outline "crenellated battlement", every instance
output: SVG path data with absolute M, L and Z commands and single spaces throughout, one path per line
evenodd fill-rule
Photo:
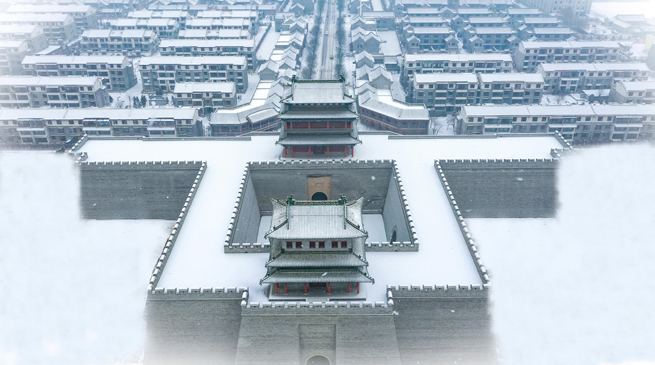
M 80 161 L 78 165 L 90 168 L 95 167 L 107 169 L 144 168 L 153 167 L 157 166 L 157 169 L 167 169 L 165 168 L 177 169 L 184 168 L 195 169 L 206 165 L 206 161 Z
M 414 243 L 407 241 L 403 242 L 365 242 L 365 248 L 366 252 L 417 252 L 419 249 L 419 242 Z
M 416 232 L 408 202 L 401 176 L 400 175 L 397 163 L 395 160 L 392 160 L 394 180 L 397 188 L 400 193 L 400 197 L 402 201 L 404 209 L 403 208 L 403 213 L 408 226 L 408 229 L 410 233 L 411 244 L 415 246 L 415 250 L 406 250 L 409 251 L 418 251 L 419 245 L 419 241 Z
M 270 253 L 270 242 L 258 243 L 234 243 L 224 242 L 224 252 L 227 253 Z
M 555 137 L 560 143 L 563 147 L 565 149 L 573 149 L 572 145 L 565 139 L 559 131 L 555 131 L 554 135 Z
M 382 165 L 390 165 L 394 163 L 394 160 L 369 160 L 347 159 L 327 159 L 315 160 L 311 159 L 297 160 L 256 161 L 250 162 L 246 164 L 252 168 L 278 168 L 282 165 L 283 166 L 289 165 L 290 166 L 317 166 L 338 168 L 342 166 L 349 166 L 354 165 L 367 167 L 379 167 Z
M 149 281 L 148 288 L 148 293 L 154 293 L 156 287 L 176 241 L 179 233 L 184 223 L 188 212 L 195 197 L 197 190 L 207 168 L 207 163 L 204 161 L 187 161 L 174 163 L 168 160 L 168 166 L 176 166 L 192 164 L 199 167 L 198 172 L 182 208 L 169 237 L 167 239 L 161 254 L 156 263 Z M 111 165 L 106 164 L 103 166 L 139 166 L 139 163 L 125 165 L 112 163 Z M 159 166 L 167 166 L 162 161 L 158 164 L 151 164 Z M 93 166 L 99 166 L 97 164 Z
M 444 160 L 437 160 L 440 164 L 447 165 L 448 169 L 469 169 L 471 165 L 476 165 L 476 167 L 485 167 L 487 164 L 490 168 L 499 167 L 512 167 L 519 166 L 523 169 L 540 168 L 551 168 L 553 164 L 557 162 L 557 160 L 551 159 L 448 159 Z
M 387 301 L 369 302 L 336 301 L 314 302 L 299 301 L 281 302 L 253 302 L 241 301 L 242 315 L 364 315 L 368 314 L 373 315 L 393 315 L 393 299 L 388 299 Z
M 156 288 L 148 292 L 148 300 L 243 300 L 247 301 L 249 297 L 248 289 L 243 287 L 222 287 L 220 288 Z
M 491 288 L 490 284 L 485 284 L 481 285 L 425 285 L 387 286 L 388 296 L 392 298 L 442 298 L 447 297 L 451 298 L 456 297 L 465 297 L 482 298 L 487 297 Z
M 79 150 L 89 139 L 88 135 L 86 134 L 85 134 L 66 152 L 69 154 L 73 154 Z
M 483 284 L 488 284 L 490 279 L 486 269 L 481 260 L 474 242 L 452 192 L 441 166 L 441 163 L 447 164 L 457 162 L 457 160 L 435 160 L 434 165 L 442 185 L 446 193 L 452 210 L 458 223 L 458 225 L 465 241 L 470 254 L 473 260 L 479 275 Z M 481 160 L 460 160 L 459 164 L 476 163 Z M 548 160 L 544 160 L 540 163 L 547 163 Z M 502 160 L 502 163 L 507 163 L 507 160 Z M 498 160 L 494 160 L 494 163 L 498 163 Z

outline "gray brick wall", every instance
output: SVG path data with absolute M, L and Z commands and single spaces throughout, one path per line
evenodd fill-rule
M 80 164 L 81 182 L 81 191 L 80 202 L 83 218 L 88 219 L 159 219 L 174 220 L 178 217 L 200 167 L 200 162 L 187 163 L 157 164 L 151 162 L 136 164 L 88 164 L 84 163 Z
M 539 218 L 554 217 L 557 206 L 556 173 L 557 161 L 513 160 L 473 161 L 469 160 L 441 160 L 440 164 L 446 178 L 464 218 Z

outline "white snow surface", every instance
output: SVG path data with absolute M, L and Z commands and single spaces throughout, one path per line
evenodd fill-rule
M 397 34 L 395 31 L 378 31 L 378 34 L 381 40 L 380 48 L 380 52 L 387 56 L 395 56 L 401 54 L 401 49 Z
M 553 137 L 518 137 L 494 139 L 454 138 L 389 139 L 383 135 L 360 135 L 363 144 L 354 148 L 357 159 L 397 159 L 420 244 L 420 251 L 415 253 L 367 253 L 370 264 L 369 271 L 377 281 L 369 290 L 369 300 L 384 300 L 385 285 L 456 284 L 480 284 L 480 280 L 433 166 L 434 159 L 473 158 L 549 158 L 550 149 L 562 147 Z M 206 160 L 208 165 L 206 172 L 158 286 L 167 288 L 251 287 L 251 295 L 261 288 L 258 283 L 264 272 L 264 264 L 269 256 L 264 254 L 224 254 L 223 245 L 243 170 L 247 161 L 272 161 L 280 159 L 282 148 L 274 144 L 278 136 L 254 136 L 251 141 L 161 141 L 153 142 L 122 140 L 90 140 L 80 150 L 88 153 L 90 161 L 181 160 Z M 388 270 L 393 267 L 403 267 L 403 270 Z
M 626 15 L 630 14 L 643 15 L 648 18 L 655 18 L 655 0 L 650 0 L 648 1 L 629 1 L 607 2 L 592 2 L 591 13 L 611 18 L 617 15 Z
M 383 11 L 385 10 L 380 0 L 372 0 L 371 3 L 374 12 L 375 11 Z
M 258 49 L 256 53 L 256 59 L 261 60 L 268 60 L 272 53 L 280 35 L 280 33 L 275 31 L 275 27 L 271 25 L 271 28 L 266 35 Z
M 653 244 L 655 215 L 655 191 L 651 188 L 655 177 L 653 169 L 643 167 L 655 165 L 655 149 L 643 145 L 624 147 L 586 149 L 563 160 L 558 174 L 559 212 L 557 219 L 466 219 L 467 223 L 491 277 L 493 288 L 491 292 L 493 328 L 500 345 L 500 356 L 506 365 L 533 364 L 646 364 L 655 362 L 655 333 L 652 326 L 655 321 L 655 284 L 652 279 L 655 248 Z
M 0 364 L 80 364 L 139 363 L 142 358 L 145 334 L 144 308 L 146 300 L 146 286 L 154 265 L 172 228 L 173 221 L 149 220 L 81 220 L 78 206 L 79 176 L 71 160 L 66 156 L 49 152 L 0 152 L 0 253 L 0 292 Z

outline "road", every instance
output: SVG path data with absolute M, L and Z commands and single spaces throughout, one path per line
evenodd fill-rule
M 338 77 L 334 73 L 334 68 L 336 64 L 336 53 L 337 41 L 336 36 L 338 12 L 335 0 L 327 0 L 325 15 L 321 34 L 323 38 L 322 43 L 317 60 L 317 71 L 315 75 L 315 79 L 334 79 Z

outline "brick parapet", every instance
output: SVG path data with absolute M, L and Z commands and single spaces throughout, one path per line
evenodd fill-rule
M 89 139 L 87 134 L 85 134 L 66 152 L 69 154 L 73 154 L 79 150 L 88 140 Z
M 141 167 L 149 165 L 162 167 L 167 166 L 171 167 L 175 166 L 179 168 L 180 165 L 187 165 L 191 164 L 198 165 L 198 172 L 184 204 L 172 230 L 171 233 L 167 239 L 161 254 L 154 268 L 148 284 L 148 290 L 149 296 L 154 294 L 162 273 L 173 249 L 179 233 L 183 225 L 196 194 L 197 190 L 207 168 L 207 163 L 204 161 L 168 161 L 167 165 L 163 162 L 150 164 L 146 163 L 140 165 Z M 104 168 L 110 166 L 114 167 L 135 166 L 139 167 L 139 163 L 125 165 L 121 163 L 105 163 Z M 95 163 L 96 167 L 100 164 Z
M 142 169 L 151 167 L 155 167 L 159 170 L 164 169 L 171 169 L 178 170 L 182 168 L 194 169 L 198 169 L 202 167 L 206 167 L 206 162 L 202 161 L 106 161 L 102 162 L 94 161 L 91 162 L 87 161 L 83 161 L 79 163 L 79 165 L 89 169 L 95 167 L 102 169 Z
M 446 163 L 450 163 L 457 162 L 457 160 L 444 160 L 446 161 L 435 160 L 434 165 L 437 174 L 447 196 L 452 210 L 458 223 L 458 226 L 463 237 L 480 278 L 483 284 L 488 284 L 490 281 L 487 271 L 481 260 L 474 242 L 452 192 L 441 166 L 441 162 Z M 468 164 L 475 163 L 480 160 L 473 161 L 471 160 L 462 160 L 459 162 Z M 498 160 L 494 160 L 494 164 L 498 164 Z
M 234 234 L 241 210 L 241 201 L 245 194 L 251 169 L 274 169 L 283 166 L 319 166 L 329 168 L 341 168 L 345 166 L 372 167 L 376 168 L 383 167 L 390 167 L 404 207 L 403 212 L 411 237 L 411 242 L 378 242 L 365 244 L 368 252 L 397 252 L 401 251 L 412 252 L 418 251 L 419 243 L 415 228 L 396 161 L 392 160 L 299 160 L 265 161 L 248 162 L 243 173 L 224 243 L 224 253 L 270 253 L 270 243 L 234 243 Z
M 388 296 L 392 298 L 402 299 L 403 298 L 484 298 L 488 297 L 491 287 L 488 283 L 481 285 L 418 285 L 396 286 L 387 286 Z
M 551 159 L 449 159 L 445 160 L 438 160 L 434 162 L 446 167 L 451 170 L 459 169 L 464 170 L 474 167 L 478 168 L 481 167 L 498 168 L 503 167 L 510 168 L 533 169 L 552 168 L 553 164 L 557 162 L 557 160 Z
M 242 315 L 273 315 L 277 316 L 284 315 L 393 315 L 393 300 L 389 297 L 387 301 L 369 302 L 336 301 L 316 302 L 299 301 L 279 302 L 249 302 L 245 301 L 241 301 Z
M 149 291 L 148 300 L 223 300 L 232 300 L 247 301 L 249 297 L 248 288 L 226 287 L 221 288 L 157 288 Z

